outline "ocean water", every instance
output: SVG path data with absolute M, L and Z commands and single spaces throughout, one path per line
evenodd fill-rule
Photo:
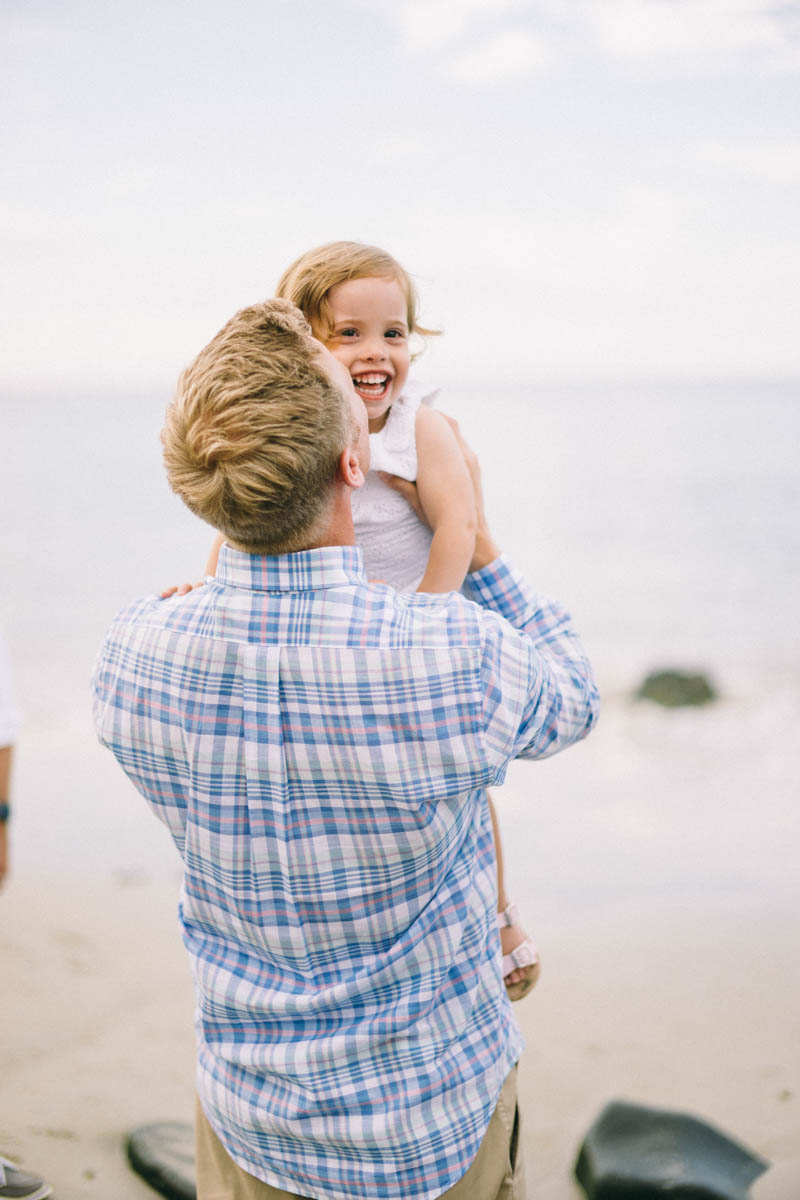
M 800 715 L 800 470 L 800 384 L 590 385 L 554 386 L 518 381 L 450 388 L 442 400 L 481 454 L 489 515 L 497 536 L 536 587 L 569 605 L 597 668 L 606 709 L 599 728 L 586 745 L 521 776 L 512 770 L 507 810 L 537 847 L 538 878 L 558 894 L 599 879 L 598 856 L 618 855 L 616 879 L 636 888 L 707 882 L 709 849 L 724 827 L 729 844 L 716 879 L 788 883 L 796 856 L 797 720 Z M 201 575 L 213 534 L 172 496 L 163 477 L 158 438 L 169 387 L 161 392 L 6 396 L 3 413 L 0 617 L 9 643 L 25 725 L 18 753 L 16 855 L 18 870 L 45 862 L 57 869 L 88 863 L 128 875 L 174 869 L 171 849 L 108 755 L 97 748 L 90 726 L 88 688 L 94 655 L 113 613 L 132 597 Z M 663 665 L 706 670 L 723 698 L 705 713 L 670 714 L 630 705 L 629 694 L 647 671 Z M 682 821 L 702 806 L 704 834 L 689 849 L 681 840 Z M 682 871 L 660 866 L 664 846 L 671 846 Z M 575 849 L 578 828 L 594 832 L 580 852 Z M 541 803 L 528 805 L 531 777 Z M 613 819 L 591 824 L 598 807 Z M 516 869 L 527 876 L 530 864 L 522 857 Z
M 659 663 L 696 664 L 724 678 L 745 668 L 757 676 L 798 675 L 800 638 L 792 629 L 800 598 L 800 470 L 800 386 L 693 386 L 521 388 L 510 403 L 491 408 L 471 393 L 465 422 L 483 447 L 483 425 L 487 425 L 486 458 L 490 507 L 504 542 L 542 588 L 555 593 L 572 607 L 608 687 L 627 686 L 645 667 Z

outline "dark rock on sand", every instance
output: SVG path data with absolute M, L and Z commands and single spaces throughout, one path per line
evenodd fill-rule
M 642 1200 L 669 1195 L 670 1200 L 746 1200 L 750 1184 L 768 1168 L 769 1164 L 709 1125 L 689 1115 L 620 1102 L 611 1102 L 601 1112 L 587 1134 L 576 1163 L 575 1175 L 591 1200 Z
M 636 699 L 649 699 L 665 707 L 700 706 L 717 699 L 717 693 L 705 674 L 690 674 L 674 670 L 665 670 L 649 674 L 641 684 L 635 695 Z
M 138 1128 L 129 1135 L 127 1146 L 128 1157 L 132 1167 L 154 1189 L 171 1200 L 196 1200 L 194 1127 L 187 1123 L 171 1121 L 154 1123 Z

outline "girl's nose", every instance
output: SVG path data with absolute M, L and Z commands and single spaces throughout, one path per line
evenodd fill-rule
M 367 343 L 363 350 L 364 358 L 369 361 L 380 361 L 386 357 L 386 346 L 382 339 L 374 339 Z

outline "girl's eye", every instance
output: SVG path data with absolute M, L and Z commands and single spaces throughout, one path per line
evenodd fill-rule
M 352 327 L 346 327 L 346 328 L 339 330 L 337 336 L 341 338 L 351 338 L 357 336 L 357 330 Z
M 388 338 L 399 339 L 403 339 L 405 335 L 404 331 L 400 330 L 388 330 L 385 335 Z

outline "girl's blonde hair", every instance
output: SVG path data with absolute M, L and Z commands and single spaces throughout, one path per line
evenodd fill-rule
M 338 241 L 323 245 L 300 256 L 282 275 L 277 285 L 276 296 L 291 300 L 304 314 L 320 340 L 326 341 L 332 330 L 331 313 L 326 299 L 333 287 L 353 279 L 368 277 L 388 277 L 396 280 L 403 290 L 406 300 L 409 335 L 416 334 L 422 337 L 438 336 L 441 331 L 426 328 L 418 322 L 418 295 L 411 276 L 392 256 L 378 247 L 350 241 Z

